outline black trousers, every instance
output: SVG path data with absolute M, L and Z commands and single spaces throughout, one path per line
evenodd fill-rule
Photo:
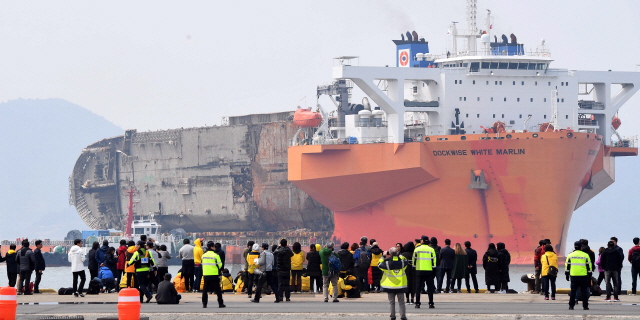
M 278 276 L 278 283 L 279 285 L 278 290 L 282 298 L 283 295 L 286 299 L 290 299 L 290 279 L 289 272 L 284 273 L 279 271 Z
M 312 291 L 316 290 L 317 292 L 321 291 L 323 286 L 322 281 L 322 277 L 320 276 L 310 276 L 310 291 Z M 315 282 L 316 289 L 314 289 L 314 284 Z
M 157 276 L 157 272 L 151 272 L 149 275 L 149 282 L 147 286 L 149 292 L 154 292 L 154 291 L 157 292 L 159 281 Z M 153 291 L 152 290 L 152 284 L 154 289 Z
M 579 289 L 582 294 L 583 308 L 588 308 L 588 301 L 589 297 L 587 293 L 588 291 L 591 279 L 587 276 L 571 276 L 571 292 L 569 300 L 569 306 L 574 307 L 576 302 L 577 290 Z
M 42 275 L 43 274 L 39 272 L 41 271 L 36 270 L 35 272 L 36 278 L 34 284 L 34 293 L 39 293 L 39 285 L 41 281 Z
M 18 289 L 23 288 L 24 289 L 24 293 L 27 294 L 31 293 L 30 290 L 30 281 L 32 272 L 33 271 L 30 270 L 26 271 L 20 271 L 20 282 L 18 286 L 20 288 Z
M 416 271 L 416 275 L 415 277 L 416 281 L 415 292 L 416 297 L 415 304 L 420 305 L 421 296 L 421 292 L 424 287 L 425 281 L 427 285 L 427 289 L 429 304 L 433 304 L 433 292 L 435 291 L 434 284 L 434 276 L 433 271 Z
M 163 281 L 164 279 L 164 275 L 168 273 L 168 267 L 158 267 L 158 281 Z
M 206 307 L 208 303 L 208 292 L 215 292 L 219 306 L 221 306 L 224 304 L 222 296 L 222 293 L 220 285 L 220 276 L 204 276 L 204 284 L 202 292 L 202 302 L 204 307 Z
M 246 283 L 246 287 L 248 295 L 251 296 L 253 292 L 254 279 L 255 275 L 247 272 Z
M 140 295 L 140 302 L 143 303 L 143 299 L 145 295 L 146 296 L 148 297 L 152 296 L 148 289 L 149 281 L 149 277 L 150 273 L 153 276 L 149 271 L 144 271 L 140 272 L 135 272 L 136 277 L 136 279 L 135 283 Z
M 83 271 L 73 272 L 73 290 L 75 294 L 76 292 L 82 295 L 84 286 L 86 279 L 86 275 L 84 269 Z M 80 285 L 78 288 L 78 283 L 77 281 L 79 277 L 80 279 Z
M 120 288 L 120 284 L 123 278 L 124 272 L 124 270 L 117 270 L 116 274 L 114 274 L 115 280 L 116 289 L 118 292 Z
M 471 292 L 469 278 L 470 276 L 473 282 L 474 290 L 478 291 L 478 283 L 477 279 L 476 274 L 471 274 L 467 273 L 465 277 L 465 281 L 466 287 L 469 294 Z
M 127 288 L 132 288 L 132 280 L 134 280 L 133 282 L 135 283 L 137 280 L 134 279 L 135 275 L 135 273 L 126 273 L 126 277 L 127 277 L 126 281 L 127 285 Z
M 445 274 L 447 278 L 447 279 L 445 283 L 445 291 L 449 291 L 451 287 L 452 281 L 451 283 L 452 269 L 441 269 L 441 273 L 442 273 L 439 279 L 437 287 L 439 292 L 440 291 L 442 290 L 442 284 L 444 280 Z
M 17 273 L 13 273 L 7 272 L 8 281 L 9 283 L 9 287 L 15 287 L 17 282 Z
M 89 269 L 90 274 L 90 278 L 91 280 L 97 277 L 98 277 L 99 270 L 93 270 Z
M 357 278 L 360 284 L 360 291 L 368 291 L 370 290 L 369 286 L 368 277 L 368 269 L 370 268 L 366 267 L 368 268 L 357 268 Z

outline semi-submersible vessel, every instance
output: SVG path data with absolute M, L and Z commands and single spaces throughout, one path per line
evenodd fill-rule
M 425 235 L 460 242 L 468 240 L 481 249 L 491 242 L 504 242 L 517 264 L 531 263 L 532 251 L 541 239 L 550 238 L 562 254 L 572 213 L 614 182 L 615 156 L 637 156 L 637 138 L 621 138 L 616 131 L 621 123 L 616 111 L 638 90 L 640 72 L 582 71 L 553 68 L 548 48 L 542 40 L 536 48 L 527 51 L 514 35 L 492 36 L 491 12 L 487 11 L 485 27 L 477 28 L 477 1 L 467 1 L 467 30 L 459 30 L 455 23 L 448 28 L 454 40 L 450 51 L 438 56 L 429 52 L 429 43 L 412 31 L 396 40 L 396 66 L 374 67 L 352 65 L 355 57 L 339 57 L 333 71 L 333 83 L 317 87 L 318 97 L 328 96 L 337 108 L 328 114 L 322 107 L 279 113 L 230 117 L 220 126 L 148 132 L 126 131 L 123 136 L 102 140 L 87 147 L 78 158 L 70 180 L 71 200 L 84 220 L 93 229 L 113 228 L 125 230 L 128 208 L 127 192 L 136 189 L 136 212 L 153 215 L 165 232 L 179 227 L 188 232 L 239 231 L 281 231 L 303 228 L 331 233 L 335 241 L 356 241 L 364 234 L 386 247 Z M 351 103 L 355 85 L 365 94 L 362 103 Z

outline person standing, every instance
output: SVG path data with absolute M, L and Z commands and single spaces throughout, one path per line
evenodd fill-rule
M 621 261 L 620 268 L 617 275 L 618 281 L 616 281 L 620 284 L 622 283 L 621 278 L 621 269 L 623 268 L 624 254 L 623 250 L 622 248 L 618 246 L 618 238 L 616 237 L 611 237 L 611 239 L 610 240 L 614 242 L 614 247 L 618 253 L 619 257 L 620 255 Z M 617 292 L 619 296 L 621 292 L 621 286 L 617 286 Z
M 179 256 L 182 261 L 182 276 L 185 280 L 185 284 L 186 292 L 189 292 L 196 289 L 194 282 L 195 267 L 194 262 L 194 246 L 190 245 L 190 239 L 184 239 L 182 248 L 179 251 Z
M 500 284 L 500 273 L 499 254 L 494 243 L 490 243 L 486 252 L 483 257 L 483 267 L 485 271 L 485 281 L 487 288 L 489 292 L 493 293 L 499 288 Z M 491 286 L 494 286 L 494 289 L 491 289 Z
M 96 254 L 98 250 L 100 247 L 99 242 L 95 241 L 92 244 L 92 249 L 90 249 L 87 255 L 88 261 L 88 267 L 90 274 L 90 281 L 98 276 L 99 265 L 97 260 L 96 259 Z
M 24 239 L 22 242 L 22 247 L 17 253 L 16 258 L 16 262 L 19 267 L 20 274 L 20 278 L 18 286 L 18 295 L 23 294 L 23 288 L 24 290 L 24 295 L 32 295 L 30 288 L 30 283 L 31 275 L 35 267 L 35 257 L 33 252 L 30 248 L 28 239 Z
M 451 292 L 456 292 L 461 293 L 461 289 L 462 279 L 467 279 L 468 265 L 468 257 L 466 252 L 459 243 L 455 243 L 455 257 L 452 271 L 451 275 L 452 279 L 450 284 Z M 457 283 L 457 291 L 455 290 L 454 281 L 458 282 Z
M 354 266 L 354 262 L 353 255 L 349 250 L 349 244 L 348 242 L 344 242 L 341 246 L 341 250 L 339 250 L 337 254 L 340 257 L 341 265 L 340 277 L 344 279 L 346 276 L 347 271 L 351 270 Z M 308 265 L 307 267 L 307 272 L 308 270 Z
M 540 240 L 539 242 L 539 246 L 535 249 L 534 256 L 533 261 L 534 259 L 535 273 L 535 283 L 534 290 L 533 294 L 540 294 L 541 292 L 541 287 L 542 283 L 541 278 L 541 268 L 542 266 L 540 261 L 541 257 L 545 253 L 544 248 L 545 244 L 544 240 Z
M 250 251 L 246 257 L 246 262 L 247 260 L 248 264 L 247 274 L 248 272 L 246 286 L 249 299 L 253 298 L 252 297 L 253 289 L 253 283 L 257 284 L 260 276 L 262 275 L 258 267 L 258 263 L 260 252 L 260 245 L 256 243 L 252 246 L 252 251 Z M 256 268 L 258 270 L 256 273 Z
M 328 302 L 329 290 L 329 283 L 331 283 L 333 290 L 333 302 L 339 302 L 338 297 L 338 281 L 339 269 L 335 272 L 330 268 L 329 261 L 331 256 L 335 256 L 335 258 L 339 259 L 339 256 L 334 252 L 334 243 L 330 241 L 326 245 L 323 249 L 320 250 L 320 256 L 322 263 L 323 288 L 324 302 Z
M 193 292 L 199 292 L 202 285 L 202 278 L 203 272 L 202 265 L 202 257 L 204 253 L 202 247 L 203 243 L 203 239 L 198 238 L 194 242 L 195 245 L 193 251 L 194 262 L 195 284 L 193 287 Z
M 406 304 L 410 305 L 415 303 L 415 286 L 416 282 L 415 277 L 415 268 L 412 262 L 415 247 L 414 242 L 410 241 L 402 246 L 402 251 L 401 255 L 405 258 L 408 264 L 406 271 L 407 279 L 407 291 L 405 294 L 405 298 Z
M 380 284 L 384 292 L 387 292 L 390 306 L 390 319 L 396 320 L 395 305 L 396 298 L 399 305 L 401 319 L 406 320 L 406 310 L 404 293 L 407 292 L 407 281 L 406 270 L 409 262 L 401 255 L 400 256 L 396 247 L 389 248 L 389 258 L 380 258 L 378 262 L 378 267 L 383 273 Z
M 164 275 L 168 273 L 168 259 L 172 258 L 170 254 L 168 253 L 166 245 L 160 245 L 159 250 L 159 257 L 157 262 L 158 270 L 158 278 L 160 279 L 164 279 Z
M 305 260 L 305 252 L 301 250 L 301 245 L 299 242 L 295 242 L 292 247 L 292 250 L 294 254 L 291 259 L 291 277 L 293 282 L 292 285 L 292 292 L 302 292 L 302 282 L 301 284 L 302 279 L 303 269 L 304 268 L 303 264 Z
M 119 285 L 122 281 L 125 269 L 126 262 L 127 246 L 126 247 L 127 241 L 123 239 L 121 239 L 119 243 L 121 245 L 118 247 L 117 254 L 117 260 L 118 258 L 117 267 L 117 271 L 114 275 L 116 278 L 116 291 L 120 291 L 120 285 Z
M 95 258 L 99 268 L 103 266 L 105 261 L 105 257 L 109 249 L 109 244 L 107 240 L 103 240 L 103 243 L 101 247 L 97 250 L 95 254 Z
M 244 268 L 242 272 L 242 281 L 244 285 L 243 290 L 242 288 L 243 292 L 247 290 L 247 285 L 246 285 L 250 280 L 250 276 L 248 273 L 249 266 L 249 262 L 246 260 L 247 256 L 252 250 L 252 248 L 255 243 L 254 241 L 248 241 L 247 246 L 243 251 L 242 257 L 245 261 L 244 262 Z
M 291 258 L 293 254 L 292 250 L 288 247 L 288 243 L 286 239 L 282 239 L 280 242 L 280 246 L 275 250 L 274 254 L 276 262 L 277 267 L 278 281 L 278 290 L 280 294 L 280 301 L 282 301 L 282 296 L 285 297 L 287 302 L 290 301 L 290 280 L 291 262 Z
M 127 288 L 131 288 L 134 287 L 135 282 L 134 277 L 135 279 L 135 265 L 131 265 L 129 266 L 125 261 L 125 270 L 126 284 Z M 133 256 L 133 255 L 137 250 L 136 244 L 133 240 L 129 240 L 127 243 L 128 248 L 125 255 L 127 263 Z
M 262 243 L 260 254 L 258 260 L 258 267 L 262 274 L 258 278 L 256 291 L 255 298 L 251 302 L 259 303 L 262 293 L 262 289 L 266 282 L 270 286 L 276 298 L 275 303 L 278 303 L 282 300 L 279 293 L 278 289 L 273 280 L 273 268 L 274 258 L 272 253 L 268 251 L 269 245 L 266 243 Z
M 588 305 L 588 301 L 589 297 L 587 293 L 591 280 L 592 269 L 591 268 L 592 265 L 588 254 L 584 253 L 581 249 L 582 245 L 581 241 L 576 241 L 574 244 L 574 251 L 567 256 L 565 267 L 565 276 L 567 281 L 571 280 L 571 290 L 569 300 L 569 309 L 573 311 L 576 301 L 578 288 L 582 294 L 583 308 L 585 310 L 589 310 Z
M 40 294 L 39 286 L 44 269 L 45 271 L 46 264 L 41 251 L 42 247 L 43 247 L 42 240 L 36 240 L 35 242 L 36 248 L 34 252 L 35 260 L 35 270 L 36 280 L 35 280 L 33 293 Z
M 477 254 L 476 250 L 472 249 L 470 241 L 465 241 L 465 251 L 468 257 L 468 263 L 469 263 L 467 271 L 465 278 L 465 282 L 467 290 L 467 293 L 471 293 L 470 283 L 468 278 L 471 277 L 474 287 L 475 293 L 479 293 L 478 283 L 476 275 L 477 273 Z
M 316 249 L 316 245 L 311 243 L 310 250 L 306 255 L 307 263 L 307 275 L 310 279 L 310 291 L 314 293 L 314 283 L 315 285 L 315 292 L 320 292 L 322 287 L 321 259 L 319 253 Z
M 551 299 L 555 301 L 556 285 L 556 279 L 558 272 L 558 260 L 557 255 L 553 252 L 553 248 L 550 244 L 545 246 L 545 254 L 541 258 L 541 274 L 543 285 L 545 300 L 549 300 L 549 287 L 551 287 Z
M 371 261 L 371 254 L 367 248 L 367 238 L 362 236 L 360 244 L 360 248 L 354 253 L 354 257 L 356 268 L 357 274 L 357 278 L 360 284 L 360 288 L 361 292 L 369 292 L 369 288 L 368 273 L 370 267 Z
M 142 240 L 138 242 L 136 249 L 138 250 L 133 255 L 131 259 L 128 263 L 128 265 L 135 265 L 135 274 L 136 276 L 135 283 L 139 291 L 141 304 L 145 295 L 147 298 L 146 303 L 150 302 L 153 296 L 148 290 L 149 280 L 150 276 L 156 276 L 155 273 L 151 275 L 151 268 L 155 266 L 155 262 L 152 256 L 145 247 L 146 247 L 146 243 Z
M 618 280 L 618 270 L 621 268 L 622 260 L 617 250 L 613 241 L 609 241 L 606 248 L 603 253 L 601 257 L 601 264 L 605 272 L 606 291 L 607 293 L 606 299 L 603 301 L 611 302 L 611 295 L 613 290 L 614 302 L 619 302 L 618 288 L 621 284 Z M 613 281 L 613 286 L 612 288 L 611 281 Z
M 442 284 L 446 275 L 447 279 L 445 285 L 445 293 L 449 293 L 452 286 L 452 278 L 451 280 L 453 266 L 455 258 L 455 251 L 450 247 L 451 241 L 450 239 L 445 239 L 445 247 L 441 249 L 440 254 L 440 271 L 441 275 L 438 280 L 438 292 L 442 292 Z
M 221 270 L 225 269 L 224 265 L 225 267 L 226 254 L 224 250 L 222 250 L 221 245 L 220 243 L 215 243 L 214 246 L 214 251 L 220 258 L 222 265 Z
M 632 286 L 632 291 L 628 295 L 636 295 L 637 278 L 640 274 L 640 238 L 636 237 L 633 240 L 634 246 L 629 250 L 628 255 L 628 260 L 631 264 Z
M 146 249 L 151 255 L 155 264 L 150 268 L 149 277 L 148 291 L 151 293 L 157 293 L 157 288 L 159 283 L 157 263 L 160 259 L 160 255 L 155 249 L 155 244 L 151 241 L 146 242 Z
M 511 260 L 510 254 L 506 248 L 504 243 L 500 242 L 497 245 L 499 263 L 500 267 L 500 294 L 506 294 L 508 289 L 508 283 L 510 282 L 509 271 L 509 267 Z
M 113 277 L 114 277 L 114 284 L 116 291 L 119 286 L 120 282 L 117 282 L 116 278 L 118 274 L 117 271 L 118 273 L 117 267 L 118 259 L 115 254 L 116 250 L 115 248 L 111 247 L 110 247 L 105 256 L 105 259 L 104 266 L 108 268 L 111 272 Z
M 214 292 L 217 296 L 217 301 L 220 308 L 225 308 L 220 283 L 221 266 L 222 264 L 220 258 L 214 251 L 214 243 L 210 240 L 207 244 L 207 252 L 202 255 L 202 261 L 204 284 L 202 292 L 202 298 L 203 308 L 207 308 L 208 300 L 208 292 Z
M 374 242 L 370 250 L 371 256 L 370 272 L 371 272 L 371 282 L 370 292 L 381 292 L 380 282 L 382 277 L 382 271 L 378 267 L 378 262 L 382 257 L 384 252 L 380 249 L 377 242 Z
M 11 243 L 9 249 L 4 258 L 0 256 L 0 262 L 6 262 L 8 285 L 10 287 L 15 287 L 17 280 L 18 270 L 18 266 L 16 262 L 16 245 Z
M 605 272 L 603 268 L 602 267 L 602 260 L 601 262 L 602 254 L 605 249 L 604 247 L 600 247 L 599 250 L 598 258 L 596 262 L 597 269 L 599 273 L 598 275 L 597 284 L 599 286 L 600 286 L 605 277 Z
M 433 296 L 434 290 L 434 276 L 433 272 L 437 265 L 437 255 L 433 247 L 429 246 L 430 241 L 428 237 L 423 235 L 421 239 L 421 244 L 415 248 L 412 258 L 412 263 L 415 267 L 415 277 L 416 281 L 415 288 L 415 293 L 416 299 L 415 304 L 415 308 L 420 308 L 421 304 L 420 297 L 425 281 L 427 284 L 427 291 L 429 302 L 429 308 L 434 308 Z
M 68 254 L 68 260 L 71 264 L 71 269 L 73 276 L 73 291 L 75 297 L 84 297 L 83 290 L 86 279 L 86 274 L 84 270 L 84 266 L 85 256 L 81 248 L 82 244 L 82 240 L 78 239 L 74 239 L 74 246 L 71 247 Z M 80 285 L 78 288 L 78 278 L 80 278 Z
M 436 255 L 435 257 L 438 262 L 441 260 L 441 248 L 442 247 L 438 246 L 438 241 L 436 237 L 432 237 L 430 240 L 430 247 L 433 248 Z M 441 268 L 439 262 L 436 266 L 435 270 L 434 279 L 437 281 L 436 286 L 439 282 L 441 285 L 442 281 L 443 276 Z M 436 289 L 435 293 L 440 293 L 441 291 L 441 287 L 436 287 Z M 423 292 L 424 292 L 424 287 L 423 287 L 419 289 Z

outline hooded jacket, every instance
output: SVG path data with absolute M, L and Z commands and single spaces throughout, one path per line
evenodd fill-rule
M 273 270 L 274 257 L 272 253 L 267 250 L 260 251 L 258 265 L 260 270 L 264 272 L 269 272 Z
M 379 261 L 381 259 L 384 252 L 378 247 L 380 246 L 375 245 L 374 247 L 373 245 L 369 251 L 371 254 L 371 260 L 370 267 L 378 267 Z
M 309 251 L 306 256 L 306 260 L 308 261 L 307 268 L 307 276 L 312 277 L 318 277 L 322 275 L 321 270 L 321 261 L 320 256 L 318 251 Z
M 35 256 L 32 250 L 28 247 L 23 247 L 17 251 L 16 257 L 16 261 L 19 267 L 19 271 L 29 271 L 34 269 L 35 267 Z
M 137 250 L 136 246 L 130 246 L 127 250 L 125 256 L 127 262 L 131 259 L 133 255 Z M 125 263 L 125 272 L 128 273 L 135 273 L 135 265 L 132 265 L 127 267 Z
M 127 246 L 125 245 L 121 245 L 118 249 L 117 253 L 118 259 L 117 266 L 117 270 L 125 270 L 126 266 L 126 258 Z
M 107 245 L 103 245 L 96 251 L 95 255 L 95 259 L 97 263 L 98 267 L 99 266 L 105 262 L 105 258 L 106 254 L 109 249 L 109 246 Z
M 204 253 L 203 249 L 202 248 L 202 243 L 200 239 L 196 239 L 194 242 L 195 246 L 193 250 L 193 256 L 194 262 L 196 265 L 200 265 L 202 262 L 202 257 Z
M 595 270 L 595 264 L 596 260 L 595 257 L 595 253 L 590 248 L 588 245 L 583 245 L 581 249 L 581 250 L 589 255 L 591 262 L 591 270 Z
M 110 269 L 110 270 L 114 275 L 117 274 L 117 267 L 118 259 L 113 253 L 109 253 L 105 255 L 105 259 L 104 266 Z
M 19 273 L 18 266 L 16 259 L 16 251 L 14 250 L 10 250 L 6 253 L 5 258 L 6 262 L 7 270 L 8 273 L 15 274 Z
M 114 277 L 114 276 L 112 272 L 108 267 L 104 266 L 99 269 L 98 278 L 102 279 L 100 280 L 109 279 L 113 279 Z
M 75 245 L 70 248 L 68 255 L 68 260 L 71 264 L 71 271 L 73 272 L 77 272 L 84 271 L 84 266 L 85 256 L 81 247 Z
M 345 272 L 349 270 L 354 267 L 354 263 L 353 254 L 347 249 L 342 249 L 337 252 L 339 258 L 341 262 L 341 271 Z
M 437 238 L 433 237 L 430 240 L 430 247 L 434 249 L 436 256 L 436 261 L 441 261 L 441 247 L 436 243 L 438 243 Z
M 509 272 L 509 266 L 511 261 L 511 257 L 510 254 L 506 248 L 500 248 L 498 251 L 498 256 L 500 268 L 500 281 L 503 282 L 508 282 L 510 281 Z
M 332 254 L 339 258 L 338 255 L 333 252 L 333 249 L 327 247 L 323 247 L 319 252 L 322 264 L 322 275 L 324 276 L 328 276 L 329 274 L 330 269 L 329 264 L 329 258 Z
M 293 255 L 291 259 L 291 270 L 302 270 L 303 268 L 303 264 L 305 260 L 305 254 L 301 249 L 301 247 L 299 243 L 294 243 L 293 247 L 292 248 Z
M 224 269 L 225 263 L 225 255 L 226 255 L 225 251 L 220 248 L 216 247 L 214 247 L 214 253 L 215 253 L 220 257 L 221 265 L 220 269 Z
M 500 270 L 499 257 L 498 259 L 499 254 L 497 250 L 493 249 L 489 249 L 483 256 L 483 267 L 485 271 L 485 281 L 487 286 L 493 285 L 495 286 L 499 285 L 500 279 Z
M 603 252 L 601 256 L 601 264 L 602 268 L 606 271 L 617 271 L 621 269 L 622 265 L 622 259 L 619 254 L 618 250 L 614 247 L 615 248 L 606 248 Z
M 628 255 L 628 260 L 631 264 L 632 262 L 632 257 L 634 253 L 635 252 L 636 252 L 640 253 L 640 245 L 634 245 L 630 250 L 629 248 Z
M 279 246 L 274 253 L 276 261 L 278 274 L 281 275 L 289 275 L 291 268 L 291 258 L 293 254 L 292 250 L 288 247 Z
M 87 254 L 88 258 L 88 269 L 91 270 L 97 270 L 99 269 L 99 265 L 96 259 L 96 254 L 99 249 L 100 248 L 97 245 L 91 248 Z

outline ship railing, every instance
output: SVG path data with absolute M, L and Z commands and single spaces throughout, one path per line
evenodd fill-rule
M 270 246 L 274 244 L 279 245 L 281 238 L 254 238 L 248 237 L 240 239 L 226 239 L 206 238 L 205 236 L 204 241 L 205 243 L 211 241 L 215 243 L 219 243 L 223 246 L 238 246 L 242 247 L 246 246 L 248 241 L 253 241 L 258 244 L 266 243 L 270 245 Z M 288 245 L 291 246 L 296 242 L 300 243 L 302 247 L 306 247 L 308 248 L 310 244 L 312 244 L 311 240 L 308 238 L 295 238 L 287 237 Z M 312 243 L 314 244 L 317 243 L 323 245 L 330 240 L 317 238 L 317 240 Z
M 381 122 L 371 121 L 365 122 L 361 121 L 357 121 L 355 125 L 357 127 L 387 127 L 387 121 L 379 121 Z
M 519 52 L 515 55 L 510 55 L 499 53 L 495 53 L 491 51 L 484 50 L 470 51 L 466 50 L 462 50 L 456 53 L 451 52 L 448 54 L 432 55 L 426 60 L 427 58 L 423 61 L 430 61 L 434 60 L 451 58 L 473 56 L 491 56 L 500 57 L 515 56 L 538 57 L 544 57 L 546 58 L 551 57 L 550 51 L 545 49 L 541 49 L 537 50 L 523 50 Z
M 605 107 L 604 103 L 595 101 L 587 100 L 578 100 L 578 105 L 580 109 L 597 110 L 603 110 L 606 108 Z
M 578 119 L 578 125 L 581 126 L 598 126 L 598 122 L 597 120 L 585 119 Z
M 616 141 L 612 141 L 611 143 L 612 147 L 636 148 L 638 148 L 638 136 L 634 136 L 629 138 L 624 137 L 622 140 Z

